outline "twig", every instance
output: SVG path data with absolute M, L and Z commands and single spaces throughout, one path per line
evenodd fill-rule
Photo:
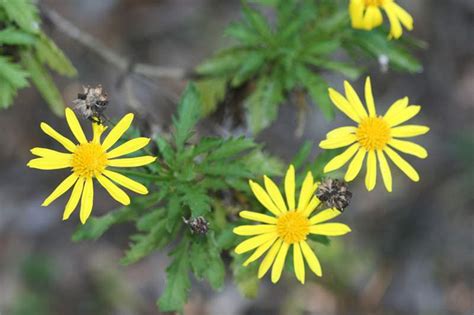
M 104 45 L 103 43 L 91 35 L 81 30 L 69 21 L 53 10 L 43 5 L 40 8 L 45 18 L 55 26 L 58 30 L 86 47 L 95 53 L 107 62 L 119 69 L 122 72 L 138 74 L 151 78 L 161 79 L 165 78 L 169 78 L 178 80 L 183 79 L 191 75 L 188 72 L 181 68 L 173 67 L 167 67 L 152 65 L 141 63 L 134 63 L 130 60 Z

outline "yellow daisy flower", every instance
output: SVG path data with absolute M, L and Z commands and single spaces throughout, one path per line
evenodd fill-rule
M 393 0 L 350 0 L 349 10 L 353 28 L 360 29 L 371 30 L 379 26 L 383 23 L 383 18 L 381 10 L 382 8 L 387 15 L 391 25 L 390 30 L 390 37 L 397 39 L 403 34 L 402 25 L 410 31 L 413 29 L 413 17 Z
M 41 206 L 47 206 L 73 186 L 72 192 L 63 214 L 63 220 L 67 220 L 81 200 L 80 219 L 82 223 L 86 222 L 91 213 L 93 205 L 93 177 L 108 191 L 113 198 L 122 204 L 126 205 L 130 204 L 130 197 L 121 189 L 113 181 L 126 188 L 139 194 L 147 194 L 148 190 L 145 186 L 127 177 L 109 169 L 111 167 L 137 167 L 151 163 L 157 159 L 152 156 L 144 156 L 129 158 L 117 158 L 136 151 L 144 147 L 149 143 L 150 139 L 142 137 L 130 140 L 112 149 L 111 148 L 120 138 L 130 126 L 134 116 L 130 113 L 124 116 L 108 134 L 102 143 L 100 138 L 106 127 L 96 123 L 92 123 L 93 131 L 93 139 L 88 141 L 74 112 L 66 107 L 65 114 L 68 125 L 79 144 L 75 144 L 70 140 L 60 134 L 46 123 L 41 123 L 40 127 L 45 133 L 60 143 L 69 153 L 61 152 L 45 148 L 34 148 L 30 151 L 38 157 L 29 161 L 27 165 L 32 168 L 47 170 L 70 168 L 72 172 L 45 200 Z
M 401 140 L 396 138 L 406 138 L 426 134 L 429 130 L 428 126 L 412 125 L 398 126 L 416 116 L 422 106 L 414 105 L 408 106 L 409 102 L 408 97 L 397 100 L 388 110 L 384 116 L 377 116 L 372 91 L 370 77 L 367 77 L 365 85 L 365 97 L 368 113 L 351 85 L 346 81 L 344 82 L 346 97 L 331 88 L 329 90 L 329 96 L 337 108 L 358 124 L 358 126 L 348 126 L 337 128 L 327 134 L 325 140 L 320 142 L 319 146 L 324 149 L 334 149 L 349 146 L 343 153 L 333 158 L 324 168 L 324 172 L 329 172 L 341 168 L 352 158 L 344 178 L 348 182 L 353 180 L 360 171 L 365 157 L 367 154 L 367 171 L 365 181 L 366 187 L 370 191 L 375 187 L 377 174 L 377 159 L 385 186 L 388 191 L 392 191 L 392 177 L 386 155 L 413 181 L 419 181 L 419 175 L 415 169 L 397 153 L 393 149 L 424 159 L 428 156 L 426 149 L 419 145 L 409 141 Z
M 312 271 L 318 276 L 322 276 L 322 270 L 318 259 L 306 241 L 309 234 L 336 236 L 343 235 L 351 231 L 347 225 L 339 223 L 323 223 L 337 216 L 342 212 L 335 209 L 326 209 L 311 217 L 310 216 L 320 203 L 319 199 L 314 196 L 318 183 L 314 182 L 311 172 L 308 173 L 303 183 L 297 207 L 295 205 L 295 169 L 291 164 L 284 179 L 284 186 L 286 197 L 286 204 L 276 184 L 268 177 L 264 176 L 265 189 L 253 181 L 249 182 L 253 192 L 261 204 L 273 214 L 273 216 L 245 210 L 238 214 L 243 218 L 264 223 L 255 225 L 245 225 L 237 227 L 233 230 L 235 234 L 252 237 L 240 243 L 235 249 L 236 254 L 242 254 L 256 249 L 253 253 L 243 264 L 245 266 L 258 259 L 267 252 L 258 270 L 258 277 L 262 278 L 273 264 L 271 279 L 275 284 L 280 278 L 288 251 L 291 246 L 293 250 L 294 268 L 297 279 L 304 284 L 305 280 L 305 269 L 304 258 Z

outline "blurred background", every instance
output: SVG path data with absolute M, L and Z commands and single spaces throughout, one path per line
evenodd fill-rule
M 415 18 L 414 35 L 428 43 L 429 48 L 415 52 L 424 65 L 424 72 L 416 75 L 385 73 L 375 65 L 370 69 L 376 101 L 382 113 L 395 99 L 409 95 L 412 104 L 421 104 L 423 109 L 413 122 L 431 126 L 431 133 L 416 140 L 429 149 L 430 156 L 425 160 L 409 158 L 422 177 L 420 183 L 413 183 L 398 171 L 394 171 L 394 193 L 388 194 L 380 184 L 374 192 L 368 193 L 360 179 L 350 186 L 354 194 L 352 205 L 341 218 L 352 227 L 353 232 L 341 240 L 334 240 L 330 249 L 321 245 L 318 252 L 325 274 L 323 278 L 313 278 L 301 287 L 290 272 L 276 286 L 263 279 L 257 300 L 242 298 L 229 278 L 222 292 L 214 293 L 206 283 L 194 282 L 184 314 L 441 314 L 474 314 L 474 123 L 474 2 L 470 0 L 398 0 Z M 40 121 L 46 121 L 61 131 L 67 130 L 65 121 L 53 115 L 35 89 L 25 89 L 16 99 L 14 106 L 0 113 L 0 315 L 160 314 L 154 302 L 163 289 L 168 258 L 160 251 L 133 266 L 123 267 L 117 262 L 126 246 L 130 226 L 113 227 L 100 241 L 75 243 L 69 239 L 79 221 L 75 216 L 67 222 L 61 222 L 65 196 L 46 209 L 39 206 L 43 200 L 63 178 L 61 171 L 45 172 L 25 168 L 30 156 L 29 149 L 36 146 L 51 147 L 54 141 L 41 133 L 39 127 Z M 108 47 L 131 61 L 173 67 L 189 71 L 216 50 L 229 44 L 221 32 L 229 22 L 239 18 L 240 1 L 236 0 L 41 0 L 42 10 L 56 12 L 85 32 L 90 33 Z M 150 80 L 133 76 L 100 58 L 96 52 L 68 36 L 46 17 L 43 27 L 71 59 L 80 74 L 73 80 L 56 77 L 56 81 L 69 105 L 84 84 L 102 84 L 111 96 L 108 117 L 117 117 L 129 111 L 137 112 L 137 125 L 148 134 L 167 129 L 185 80 L 179 79 Z M 326 122 L 318 110 L 311 110 L 302 137 L 295 137 L 297 118 L 293 105 L 289 102 L 281 107 L 278 121 L 257 138 L 272 153 L 288 161 L 306 139 L 318 143 L 327 132 L 347 120 L 341 115 L 333 122 Z M 96 193 L 94 212 L 98 216 L 115 206 L 106 193 Z M 334 88 L 341 89 L 343 77 L 327 77 Z M 354 84 L 361 91 L 363 79 Z M 313 155 L 321 152 L 315 145 Z

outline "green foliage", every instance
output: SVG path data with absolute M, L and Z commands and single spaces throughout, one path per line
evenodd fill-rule
M 409 54 L 407 48 L 413 46 L 409 41 L 392 41 L 387 38 L 385 30 L 377 29 L 369 32 L 352 29 L 347 11 L 347 1 L 335 1 L 317 0 L 309 1 L 287 0 L 256 0 L 252 2 L 273 7 L 276 20 L 274 24 L 256 8 L 243 1 L 242 17 L 240 21 L 231 23 L 225 31 L 226 35 L 236 40 L 237 44 L 221 51 L 197 67 L 196 71 L 204 77 L 203 82 L 217 79 L 220 85 L 213 89 L 200 82 L 200 89 L 212 97 L 206 97 L 206 114 L 213 111 L 222 100 L 224 81 L 233 89 L 250 83 L 250 89 L 244 103 L 248 113 L 247 122 L 251 130 L 256 133 L 269 126 L 278 116 L 278 106 L 297 89 L 306 91 L 313 103 L 319 107 L 325 118 L 329 120 L 334 117 L 334 108 L 329 99 L 327 91 L 328 85 L 322 74 L 329 72 L 337 72 L 351 79 L 356 79 L 364 72 L 367 62 L 361 63 L 361 59 L 370 60 L 378 60 L 380 56 L 387 56 L 390 66 L 401 71 L 416 72 L 421 71 L 421 66 L 417 60 Z M 335 51 L 344 58 L 335 59 Z
M 222 288 L 226 271 L 220 254 L 235 244 L 237 238 L 232 232 L 233 225 L 228 223 L 228 216 L 235 211 L 232 205 L 224 205 L 220 202 L 223 194 L 228 194 L 231 199 L 238 197 L 249 199 L 250 194 L 247 182 L 249 178 L 261 177 L 264 173 L 270 175 L 281 175 L 283 171 L 282 163 L 277 159 L 268 155 L 250 139 L 242 137 L 220 138 L 208 137 L 195 139 L 194 133 L 202 108 L 202 98 L 193 84 L 189 84 L 184 92 L 173 121 L 173 131 L 170 137 L 157 136 L 155 140 L 158 150 L 158 163 L 133 174 L 149 182 L 151 193 L 145 197 L 134 198 L 131 205 L 98 218 L 92 218 L 77 230 L 73 238 L 75 240 L 97 239 L 108 229 L 117 224 L 128 221 L 135 222 L 137 233 L 130 236 L 130 246 L 121 261 L 124 265 L 134 263 L 158 250 L 174 244 L 176 240 L 181 240 L 172 253 L 172 261 L 167 270 L 167 286 L 158 303 L 162 311 L 181 310 L 186 301 L 190 285 L 188 274 L 192 272 L 198 280 L 205 279 L 213 289 Z M 183 219 L 195 218 L 202 215 L 209 224 L 209 232 L 204 235 L 193 233 Z
M 63 115 L 64 101 L 45 65 L 59 74 L 72 77 L 76 75 L 76 70 L 69 60 L 55 44 L 39 28 L 40 23 L 37 6 L 32 0 L 0 0 L 0 80 L 2 84 L 0 88 L 0 108 L 6 108 L 12 105 L 18 90 L 29 86 L 28 78 L 31 80 L 50 107 L 52 111 L 59 115 Z

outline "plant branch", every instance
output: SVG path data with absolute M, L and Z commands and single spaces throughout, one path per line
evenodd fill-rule
M 139 74 L 150 78 L 159 79 L 164 79 L 164 78 L 180 80 L 191 76 L 192 74 L 181 68 L 160 66 L 141 63 L 134 63 L 129 59 L 119 54 L 105 45 L 99 40 L 88 33 L 81 30 L 54 10 L 47 7 L 48 6 L 40 5 L 41 11 L 47 21 L 64 34 L 78 42 L 101 57 L 104 60 L 125 73 L 130 73 Z

